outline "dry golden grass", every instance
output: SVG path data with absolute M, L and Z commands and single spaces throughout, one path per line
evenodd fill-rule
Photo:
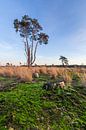
M 20 78 L 25 81 L 32 81 L 32 72 L 30 68 L 26 67 L 17 67 L 16 70 L 15 76 L 19 77 Z
M 46 74 L 47 74 L 47 67 L 45 66 L 41 67 L 40 67 L 39 71 L 41 72 L 39 73 Z
M 34 73 L 40 73 L 40 67 L 32 67 L 32 70 L 34 70 Z
M 56 67 L 50 67 L 48 68 L 47 69 L 47 74 L 48 74 L 53 77 L 56 78 L 58 76 L 58 72 Z
M 24 67 L 0 67 L 0 75 L 12 77 L 15 76 L 20 78 L 25 81 L 32 81 L 32 70 L 31 72 L 30 68 Z
M 71 82 L 72 80 L 72 76 L 73 74 L 77 74 L 81 79 L 83 84 L 86 84 L 86 69 L 84 68 L 64 68 L 52 67 L 54 66 L 50 67 L 44 66 L 40 67 L 36 66 L 37 67 L 28 67 L 30 68 L 26 67 L 14 67 L 10 66 L 12 67 L 0 67 L 0 75 L 4 76 L 8 76 L 12 77 L 15 76 L 21 78 L 23 80 L 28 81 L 32 81 L 32 76 L 34 73 L 43 74 L 47 74 L 55 78 L 58 76 L 62 76 L 66 82 Z
M 10 67 L 1 67 L 0 70 L 0 75 L 7 76 L 11 76 L 9 77 L 14 76 L 14 69 Z

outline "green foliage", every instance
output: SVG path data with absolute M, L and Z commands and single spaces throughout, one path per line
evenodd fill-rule
M 17 126 L 21 128 L 25 126 L 27 126 L 25 127 L 32 125 L 30 126 L 34 125 L 33 126 L 35 125 L 37 112 L 41 111 L 40 110 L 40 93 L 41 95 L 40 91 L 39 84 L 38 85 L 32 84 L 30 86 L 22 84 L 21 86 L 21 83 L 18 87 L 19 88 L 14 90 L 14 91 L 3 93 L 5 92 L 1 93 L 0 94 L 0 109 L 2 114 L 4 118 L 0 120 L 2 121 L 1 122 L 4 124 L 2 125 L 10 123 L 15 127 Z
M 72 78 L 72 85 L 75 86 L 80 86 L 81 85 L 81 81 L 80 77 L 76 74 L 73 73 Z
M 61 60 L 63 66 L 66 65 L 68 65 L 68 59 L 66 57 L 62 56 L 60 56 L 59 60 Z
M 37 19 L 30 18 L 28 15 L 24 15 L 21 20 L 15 19 L 13 24 L 14 24 L 15 31 L 20 33 L 20 36 L 23 38 L 25 46 L 25 51 L 26 57 L 27 55 L 28 66 L 33 64 L 35 61 L 36 57 L 36 53 L 38 44 L 42 44 L 42 43 L 44 44 L 48 44 L 48 40 L 49 36 L 42 32 L 41 33 L 42 29 L 42 28 Z
M 38 82 L 34 83 L 24 83 L 18 84 L 16 88 L 9 91 L 4 92 L 0 92 L 0 130 L 6 130 L 8 129 L 4 127 L 7 126 L 11 126 L 17 130 L 27 130 L 27 128 L 39 129 L 40 130 L 45 130 L 49 129 L 54 130 L 78 130 L 82 129 L 85 130 L 86 128 L 86 88 L 81 86 L 80 85 L 76 87 L 72 87 L 65 89 L 57 88 L 56 90 L 50 91 L 43 90 L 42 87 L 43 83 L 41 82 Z M 76 76 L 73 76 L 74 81 L 75 80 L 77 79 L 78 80 Z M 45 79 L 47 78 L 46 76 Z
M 0 77 L 0 91 L 9 91 L 17 86 L 15 85 L 19 83 L 17 83 L 18 81 L 19 80 L 15 77 L 10 77 L 12 78 L 8 77 Z

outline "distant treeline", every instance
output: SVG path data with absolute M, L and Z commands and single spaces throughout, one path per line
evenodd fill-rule
M 52 64 L 54 65 L 33 65 L 30 67 L 45 67 L 43 66 L 50 67 L 65 67 L 72 68 L 76 67 L 81 68 L 86 68 L 86 65 L 56 65 Z M 18 65 L 12 65 L 10 66 L 0 66 L 3 67 L 10 67 L 15 66 L 16 67 Z M 27 65 L 19 65 L 22 67 L 27 67 Z
M 44 66 L 49 67 L 65 67 L 72 68 L 76 67 L 81 68 L 86 68 L 86 65 L 63 65 L 65 66 L 61 65 L 33 65 L 33 67 L 37 66 L 40 67 Z
M 51 67 L 65 67 L 72 68 L 76 67 L 81 68 L 86 68 L 86 65 L 63 65 L 65 66 L 61 65 L 34 65 L 31 67 L 44 67 L 42 66 Z M 25 65 L 20 65 L 23 66 L 28 67 Z

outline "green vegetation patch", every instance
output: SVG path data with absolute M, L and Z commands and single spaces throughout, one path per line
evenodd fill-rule
M 43 89 L 42 90 L 43 83 L 41 82 L 37 82 L 33 83 L 21 83 L 16 86 L 16 88 L 9 91 L 4 92 L 0 92 L 0 130 L 4 130 L 8 129 L 4 127 L 12 127 L 16 129 L 14 130 L 25 130 L 30 129 L 30 130 L 34 129 L 39 130 L 49 130 L 47 129 L 54 130 L 85 130 L 86 128 L 86 88 L 80 85 L 72 87 L 70 85 L 69 89 L 67 86 L 65 89 L 58 88 L 54 90 L 51 90 L 47 91 Z

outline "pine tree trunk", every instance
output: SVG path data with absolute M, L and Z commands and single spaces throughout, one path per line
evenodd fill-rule
M 28 49 L 27 61 L 28 68 L 30 65 L 30 46 Z

